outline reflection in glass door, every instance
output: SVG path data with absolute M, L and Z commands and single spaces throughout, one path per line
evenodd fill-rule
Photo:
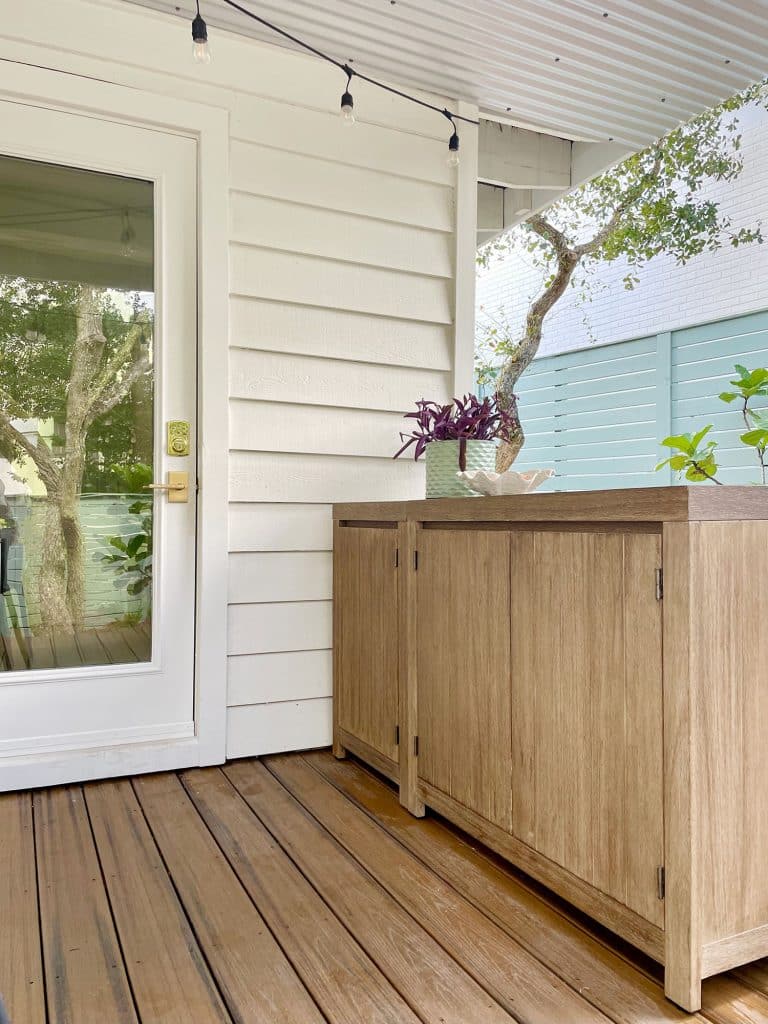
M 152 182 L 0 156 L 0 672 L 146 662 L 151 658 L 153 505 L 148 485 L 153 477 L 154 189 Z

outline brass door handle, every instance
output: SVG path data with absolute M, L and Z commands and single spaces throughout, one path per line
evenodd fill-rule
M 171 503 L 186 503 L 189 499 L 189 486 L 188 473 L 181 471 L 169 471 L 167 475 L 167 483 L 153 483 L 145 485 L 145 489 L 151 489 L 155 491 L 163 491 L 168 493 L 168 501 Z

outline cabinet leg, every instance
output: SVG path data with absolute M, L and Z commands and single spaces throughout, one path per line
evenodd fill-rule
M 332 749 L 333 755 L 338 759 L 342 759 L 346 758 L 347 754 L 346 749 L 336 737 L 334 737 Z
M 688 1012 L 695 1012 L 701 1009 L 701 975 L 688 964 L 679 965 L 672 963 L 665 966 L 664 980 L 666 997 Z
M 423 802 L 419 797 L 417 791 L 408 792 L 405 788 L 401 787 L 400 794 L 400 804 L 408 810 L 413 815 L 417 817 L 424 817 L 425 813 L 425 806 Z

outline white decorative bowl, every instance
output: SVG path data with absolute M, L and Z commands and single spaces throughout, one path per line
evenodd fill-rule
M 497 496 L 529 493 L 537 488 L 554 475 L 554 469 L 535 469 L 519 473 L 509 470 L 503 473 L 492 472 L 485 470 L 478 470 L 459 472 L 455 475 L 474 491 L 487 496 Z

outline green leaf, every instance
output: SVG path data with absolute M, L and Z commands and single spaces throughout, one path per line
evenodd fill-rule
M 672 435 L 662 440 L 660 445 L 673 449 L 678 449 L 690 454 L 695 449 L 691 442 L 691 438 L 687 435 Z
M 747 432 L 741 435 L 740 439 L 745 445 L 753 447 L 764 447 L 768 441 L 768 430 L 759 428 Z
M 135 556 L 142 545 L 145 539 L 142 534 L 136 534 L 127 542 L 126 551 L 129 556 Z
M 738 397 L 736 393 L 730 392 L 724 392 L 719 395 L 720 400 L 726 403 L 730 403 L 734 401 Z
M 694 450 L 698 448 L 703 439 L 709 432 L 712 428 L 712 424 L 709 424 L 694 435 L 691 442 Z

